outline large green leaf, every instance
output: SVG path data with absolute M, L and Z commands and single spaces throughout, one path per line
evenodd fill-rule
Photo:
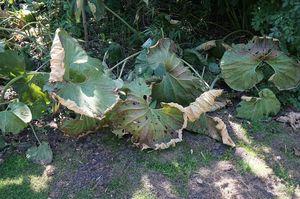
M 63 121 L 61 126 L 59 128 L 61 131 L 68 135 L 78 137 L 76 136 L 81 136 L 85 134 L 95 130 L 99 125 L 99 121 L 93 118 L 90 118 L 86 116 L 78 116 L 77 118 L 73 119 L 67 119 Z
M 68 35 L 65 31 L 58 29 L 55 36 L 51 50 L 51 71 L 49 80 L 51 83 L 49 89 L 51 93 L 60 103 L 76 113 L 96 118 L 101 119 L 106 111 L 112 107 L 119 99 L 118 95 L 116 91 L 119 84 L 108 76 L 105 72 L 105 68 L 101 64 L 99 60 L 89 57 L 85 51 L 80 46 L 77 41 Z
M 25 71 L 25 60 L 23 56 L 14 51 L 9 50 L 5 50 L 2 52 L 0 52 L 0 77 L 14 77 L 23 74 Z
M 128 133 L 132 134 L 133 141 L 141 148 L 148 148 L 161 149 L 166 148 L 178 142 L 182 141 L 182 130 L 186 125 L 186 119 L 181 107 L 179 105 L 163 103 L 160 109 L 151 108 L 149 98 L 151 90 L 142 79 L 138 79 L 128 85 L 126 99 L 118 102 L 118 104 L 112 109 L 110 118 L 113 118 L 112 125 L 116 134 L 121 135 Z
M 254 97 L 242 97 L 243 101 L 241 102 L 240 103 L 238 108 L 237 109 L 237 117 L 248 119 L 253 121 L 263 119 L 267 117 L 272 115 L 276 115 L 280 110 L 280 103 L 273 92 L 268 89 L 264 89 L 259 92 L 259 96 L 258 98 Z
M 242 91 L 253 87 L 263 79 L 263 75 L 262 71 L 258 68 L 260 61 L 253 58 L 251 53 L 248 50 L 247 46 L 242 44 L 234 45 L 233 48 L 226 51 L 223 56 L 221 60 L 220 65 L 222 71 L 222 75 L 225 81 L 231 88 L 235 90 Z
M 26 155 L 27 158 L 35 163 L 41 164 L 44 165 L 51 163 L 53 158 L 53 153 L 48 143 L 46 142 L 42 142 L 38 147 L 34 146 L 32 147 L 27 150 Z
M 18 133 L 25 128 L 32 118 L 31 112 L 27 105 L 24 104 L 20 102 L 15 102 L 10 104 L 9 104 L 6 110 L 0 112 L 0 128 L 3 133 L 13 133 L 17 134 Z
M 294 60 L 283 53 L 281 52 L 276 52 L 278 53 L 276 57 L 273 58 L 275 59 L 270 59 L 266 61 L 273 69 L 275 72 L 269 79 L 270 81 L 274 83 L 276 87 L 280 90 L 286 90 L 295 88 L 299 85 L 300 81 L 300 64 L 298 63 Z
M 145 51 L 141 53 L 136 62 L 136 70 L 139 76 L 143 76 L 149 78 L 155 76 L 159 78 L 159 82 L 153 85 L 152 97 L 160 102 L 174 102 L 178 103 L 182 105 L 187 105 L 191 102 L 195 100 L 201 93 L 208 89 L 208 85 L 204 80 L 194 76 L 189 69 L 190 68 L 185 67 L 183 63 L 180 58 L 176 54 L 176 47 L 173 41 L 166 39 L 160 39 L 154 46 L 150 47 L 147 53 Z
M 274 69 L 274 73 L 269 79 L 269 81 L 272 81 L 278 89 L 282 90 L 287 89 L 291 89 L 297 87 L 300 81 L 300 66 L 296 62 L 296 61 L 289 57 L 279 50 L 278 43 L 275 39 L 263 37 L 264 38 L 254 37 L 252 41 L 247 44 L 241 44 L 235 45 L 230 49 L 225 52 L 221 60 L 221 64 L 222 74 L 225 81 L 231 88 L 235 90 L 242 91 L 253 87 L 262 80 L 264 76 L 261 67 L 264 67 L 263 63 L 268 64 Z

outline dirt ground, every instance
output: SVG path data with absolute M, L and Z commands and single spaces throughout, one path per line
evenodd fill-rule
M 294 154 L 300 148 L 300 132 L 296 132 L 286 125 L 274 121 L 251 123 L 234 119 L 224 110 L 221 115 L 228 127 L 229 132 L 237 145 L 237 148 L 230 148 L 204 135 L 194 134 L 188 132 L 184 133 L 184 141 L 176 145 L 176 147 L 161 151 L 140 151 L 132 145 L 129 137 L 119 139 L 108 131 L 98 132 L 79 139 L 74 139 L 64 136 L 56 130 L 49 131 L 45 134 L 50 143 L 54 153 L 54 159 L 51 165 L 53 172 L 47 179 L 41 178 L 45 183 L 44 194 L 35 198 L 171 198 L 291 198 L 300 198 L 299 186 L 300 182 L 300 157 Z M 18 145 L 20 151 L 25 151 L 27 145 Z
M 217 142 L 206 136 L 188 133 L 184 133 L 184 141 L 173 148 L 162 151 L 140 151 L 132 146 L 129 138 L 118 139 L 108 132 L 100 132 L 77 140 L 67 139 L 57 132 L 49 136 L 51 145 L 54 150 L 55 158 L 53 164 L 55 171 L 54 179 L 50 187 L 49 198 L 299 198 L 300 170 L 300 158 L 294 155 L 294 151 L 300 144 L 300 132 L 294 132 L 287 126 L 272 121 L 263 123 L 241 125 L 237 122 L 227 118 L 230 133 L 237 143 L 237 147 L 232 149 Z

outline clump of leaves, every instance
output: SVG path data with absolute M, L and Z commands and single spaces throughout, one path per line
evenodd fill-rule
M 279 90 L 289 90 L 299 86 L 300 80 L 300 66 L 298 62 L 280 50 L 278 40 L 267 37 L 254 37 L 251 41 L 246 44 L 238 44 L 233 46 L 225 52 L 221 60 L 222 76 L 230 88 L 239 91 L 244 91 L 254 87 L 263 80 L 265 75 L 264 72 L 269 65 L 272 69 L 273 74 L 269 77 L 268 81 L 273 83 Z M 247 101 L 240 102 L 238 110 L 238 117 L 254 120 L 261 119 L 267 116 L 274 115 L 278 113 L 280 109 L 280 104 L 274 93 L 269 89 L 265 89 L 259 92 L 259 98 L 243 98 Z
M 222 75 L 226 83 L 233 89 L 239 91 L 243 91 L 251 88 L 263 80 L 264 75 L 260 66 L 264 67 L 264 64 L 268 64 L 274 70 L 274 74 L 268 79 L 280 90 L 285 90 L 292 89 L 298 86 L 300 82 L 300 66 L 295 60 L 280 51 L 277 40 L 266 37 L 255 37 L 247 44 L 241 44 L 233 45 L 232 48 L 226 51 L 223 56 L 221 62 Z
M 156 44 L 141 52 L 137 58 L 135 74 L 136 78 L 132 81 L 123 83 L 120 79 L 116 80 L 112 77 L 109 69 L 102 65 L 100 61 L 94 58 L 89 57 L 85 51 L 80 47 L 77 41 L 68 35 L 64 30 L 57 29 L 51 50 L 51 71 L 49 81 L 48 90 L 53 97 L 60 103 L 69 109 L 82 116 L 73 120 L 68 120 L 63 123 L 60 128 L 66 133 L 76 136 L 80 136 L 85 132 L 89 131 L 107 124 L 112 128 L 113 132 L 119 136 L 126 134 L 130 134 L 135 145 L 143 149 L 145 148 L 162 149 L 175 145 L 175 143 L 182 141 L 182 132 L 186 127 L 188 121 L 192 122 L 196 120 L 203 114 L 211 110 L 217 97 L 221 95 L 222 90 L 209 90 L 206 82 L 200 77 L 195 77 L 190 70 L 176 54 L 176 50 L 174 42 L 168 39 L 162 39 Z
M 8 83 L 3 87 L 0 102 L 0 109 L 5 109 L 0 112 L 0 129 L 3 134 L 12 133 L 17 134 L 24 130 L 29 124 L 39 143 L 37 147 L 30 148 L 27 152 L 31 153 L 34 151 L 35 156 L 39 157 L 38 163 L 48 163 L 52 161 L 52 156 L 46 160 L 42 153 L 52 153 L 50 146 L 46 148 L 42 146 L 48 143 L 40 143 L 33 128 L 30 123 L 34 119 L 36 119 L 46 112 L 47 106 L 50 102 L 47 93 L 43 92 L 42 88 L 49 77 L 49 73 L 29 72 L 26 71 L 26 63 L 23 56 L 15 51 L 5 49 L 5 46 L 0 52 L 0 78 L 8 81 Z M 13 99 L 8 99 L 12 101 L 5 101 L 5 93 L 11 86 L 17 94 L 17 98 Z

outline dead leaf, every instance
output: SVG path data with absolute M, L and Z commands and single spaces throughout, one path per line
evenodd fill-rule
M 275 120 L 277 121 L 285 123 L 288 123 L 293 129 L 294 130 L 300 129 L 300 112 L 290 112 L 284 116 L 279 117 Z
M 294 148 L 293 147 L 295 156 L 300 157 L 300 150 L 295 147 Z
M 215 103 L 215 99 L 222 94 L 222 90 L 210 90 L 206 92 L 205 92 L 202 94 L 193 102 L 188 106 L 184 108 L 184 112 L 185 112 L 189 120 L 192 122 L 198 119 L 202 113 L 209 112 L 212 108 Z

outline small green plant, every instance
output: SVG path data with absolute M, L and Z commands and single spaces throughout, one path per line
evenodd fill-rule
M 52 151 L 47 142 L 41 143 L 37 136 L 33 127 L 30 123 L 34 119 L 36 119 L 44 113 L 49 103 L 49 99 L 47 93 L 44 93 L 41 88 L 45 82 L 43 78 L 48 78 L 47 73 L 41 73 L 34 71 L 26 72 L 26 64 L 23 56 L 14 51 L 8 50 L 4 48 L 0 54 L 0 77 L 9 81 L 3 88 L 0 100 L 0 127 L 2 134 L 10 133 L 17 134 L 24 130 L 29 124 L 39 144 L 38 147 L 32 146 L 34 147 L 28 149 L 27 154 L 28 158 L 34 161 L 42 164 L 46 164 L 52 161 Z M 8 88 L 13 87 L 16 92 L 17 90 L 18 98 L 12 98 L 14 99 L 5 100 L 5 95 Z M 40 107 L 39 103 L 46 105 Z M 23 81 L 21 85 L 17 83 Z

